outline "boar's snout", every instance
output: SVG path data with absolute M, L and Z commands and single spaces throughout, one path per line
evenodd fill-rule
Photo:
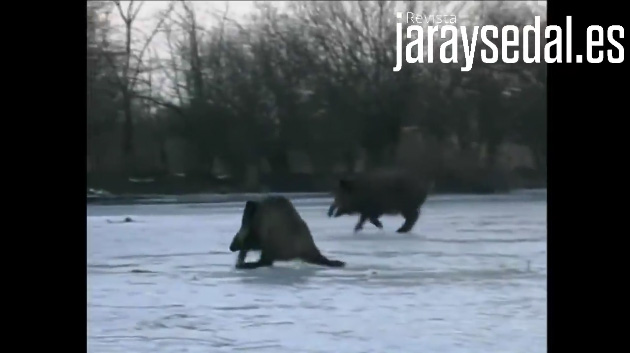
M 241 229 L 234 237 L 230 245 L 229 250 L 232 252 L 240 251 L 242 248 L 243 231 Z
M 328 217 L 332 217 L 335 210 L 337 208 L 335 203 L 333 203 L 329 208 L 327 213 Z
M 229 250 L 232 252 L 238 251 L 239 249 L 239 243 L 236 237 L 235 237 L 230 245 Z
M 337 206 L 339 205 L 334 204 L 332 205 L 331 205 L 328 211 L 328 217 L 334 217 L 336 218 L 341 216 L 345 214 L 347 214 L 347 210 L 342 207 Z

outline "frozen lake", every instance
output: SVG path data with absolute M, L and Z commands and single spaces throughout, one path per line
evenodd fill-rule
M 326 218 L 329 199 L 296 200 L 295 205 L 311 228 L 316 244 L 325 256 L 347 262 L 347 268 L 333 269 L 296 262 L 277 262 L 274 267 L 251 270 L 234 270 L 236 254 L 228 252 L 228 246 L 239 227 L 243 203 L 100 206 L 88 206 L 87 228 L 88 316 L 88 353 L 224 352 L 247 351 L 278 353 L 290 352 L 389 353 L 538 353 L 547 351 L 547 312 L 546 191 L 531 191 L 499 196 L 436 196 L 429 199 L 415 228 L 409 235 L 394 232 L 403 222 L 402 217 L 386 216 L 381 218 L 385 228 L 382 232 L 366 221 L 363 232 L 352 232 L 357 217 Z M 129 215 L 138 223 L 112 224 L 107 220 L 121 220 Z M 251 251 L 247 261 L 256 261 L 259 253 Z

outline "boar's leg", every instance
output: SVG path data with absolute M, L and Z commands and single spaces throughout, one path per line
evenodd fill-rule
M 361 214 L 358 222 L 355 227 L 355 232 L 356 232 L 363 229 L 364 222 L 368 220 L 379 229 L 383 229 L 383 225 L 382 224 L 378 218 L 378 216 L 369 216 L 365 214 Z
M 236 268 L 239 269 L 255 269 L 261 267 L 269 267 L 273 265 L 273 259 L 267 255 L 263 252 L 262 252 L 260 257 L 258 261 L 254 262 L 241 262 L 236 264 Z
M 354 231 L 357 232 L 361 230 L 362 229 L 365 222 L 368 218 L 367 215 L 363 214 L 361 214 L 357 223 L 354 228 Z
M 240 250 L 237 259 L 237 265 L 239 264 L 243 264 L 246 258 L 246 256 L 248 252 L 247 250 Z
M 369 221 L 378 228 L 381 229 L 383 229 L 383 225 L 382 224 L 378 218 L 378 217 L 371 216 L 373 217 L 369 217 Z
M 411 210 L 403 212 L 403 216 L 405 220 L 404 224 L 396 231 L 399 233 L 406 233 L 410 231 L 414 226 L 418 219 L 420 214 L 420 210 Z

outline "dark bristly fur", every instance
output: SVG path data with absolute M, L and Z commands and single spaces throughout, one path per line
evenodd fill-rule
M 328 211 L 328 217 L 337 217 L 345 215 L 359 214 L 359 220 L 354 229 L 355 233 L 363 228 L 363 224 L 368 221 L 380 229 L 384 228 L 378 218 L 385 214 L 396 215 L 401 214 L 405 219 L 405 223 L 396 231 L 400 233 L 407 233 L 413 228 L 420 215 L 420 209 L 426 200 L 428 193 L 427 185 L 403 171 L 397 170 L 381 170 L 341 179 L 334 193 L 334 200 Z
M 274 261 L 286 261 L 297 259 L 313 264 L 332 267 L 344 267 L 346 263 L 336 260 L 331 260 L 323 256 L 315 244 L 308 226 L 288 199 L 281 196 L 271 196 L 258 201 L 247 201 L 243 214 L 241 228 L 235 236 L 230 246 L 232 252 L 239 251 L 236 268 L 245 269 L 252 269 L 265 266 L 272 266 Z M 260 259 L 256 262 L 245 263 L 246 253 L 251 250 L 261 250 Z

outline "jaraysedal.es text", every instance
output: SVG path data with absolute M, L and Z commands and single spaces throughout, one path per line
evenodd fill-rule
M 434 34 L 438 33 L 443 40 L 449 38 L 440 45 L 439 58 L 442 63 L 458 63 L 458 38 L 462 38 L 465 60 L 465 64 L 460 71 L 470 71 L 474 60 L 477 40 L 480 35 L 481 40 L 489 49 L 481 49 L 481 60 L 485 63 L 495 63 L 499 60 L 498 47 L 488 38 L 498 38 L 499 28 L 493 25 L 474 26 L 471 34 L 465 25 L 458 28 L 450 23 L 456 21 L 455 16 L 430 16 L 408 13 L 407 23 L 434 23 L 426 27 L 426 35 L 423 26 L 417 24 L 408 26 L 406 33 L 407 38 L 416 38 L 408 43 L 405 48 L 405 62 L 410 63 L 425 63 L 425 36 L 427 41 L 427 63 L 433 63 L 433 42 Z M 520 59 L 519 50 L 509 51 L 508 47 L 519 47 L 521 38 L 523 47 L 522 60 L 526 63 L 541 63 L 540 35 L 542 30 L 546 39 L 554 38 L 544 45 L 544 62 L 549 63 L 563 63 L 562 53 L 564 48 L 566 62 L 583 63 L 582 55 L 572 56 L 572 37 L 571 16 L 567 16 L 565 34 L 559 26 L 549 25 L 542 29 L 540 23 L 540 16 L 535 16 L 534 25 L 524 25 L 522 39 L 519 34 L 520 28 L 514 25 L 506 25 L 501 28 L 501 60 L 505 63 L 517 63 Z M 602 63 L 605 58 L 611 63 L 620 63 L 624 61 L 624 47 L 616 40 L 624 37 L 624 28 L 619 25 L 610 26 L 605 30 L 599 25 L 592 25 L 587 28 L 587 43 L 586 60 L 590 63 Z M 401 71 L 403 59 L 403 42 L 402 23 L 397 23 L 397 54 L 396 65 L 392 70 L 396 72 Z M 617 50 L 609 49 L 605 52 L 597 48 L 604 45 L 604 40 L 608 40 Z M 528 37 L 533 31 L 535 42 L 534 47 L 530 48 Z M 397 18 L 402 19 L 404 13 L 398 13 Z M 460 30 L 461 36 L 457 35 Z

